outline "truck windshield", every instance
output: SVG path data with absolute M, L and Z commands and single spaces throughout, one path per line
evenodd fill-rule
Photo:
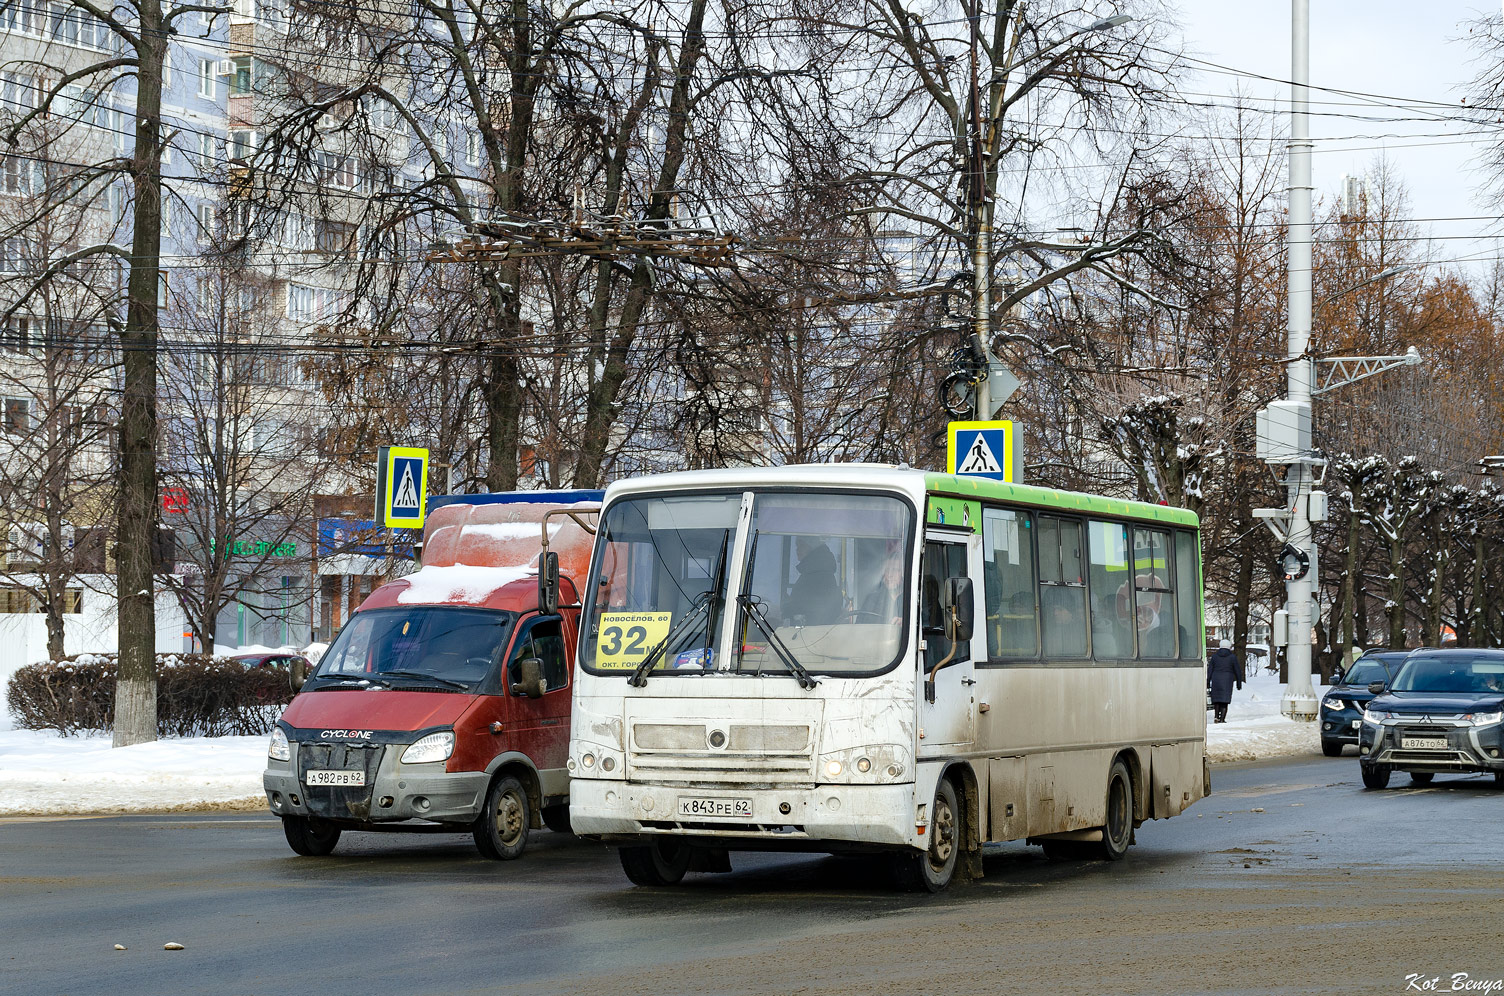
M 597 672 L 697 674 L 712 671 L 791 675 L 806 684 L 809 674 L 871 674 L 892 667 L 901 649 L 911 605 L 912 508 L 897 496 L 796 492 L 755 493 L 740 559 L 735 545 L 742 494 L 703 494 L 626 498 L 613 503 L 604 513 L 584 641 L 584 667 Z M 722 654 L 720 630 L 728 612 L 734 617 L 735 645 Z M 737 605 L 726 606 L 733 565 L 741 563 Z
M 336 687 L 352 681 L 396 687 L 433 686 L 472 691 L 492 670 L 516 619 L 515 613 L 496 610 L 433 606 L 372 609 L 357 613 L 347 624 L 321 660 L 311 679 L 319 679 L 315 687 Z

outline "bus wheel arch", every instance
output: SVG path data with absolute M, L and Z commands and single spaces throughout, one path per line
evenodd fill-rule
M 957 844 L 960 849 L 956 871 L 959 876 L 969 879 L 978 879 L 982 877 L 981 848 L 984 837 L 981 810 L 981 794 L 978 780 L 973 764 L 959 760 L 947 767 L 941 774 L 941 781 L 949 780 L 957 797 L 959 838 Z
M 1137 750 L 1129 748 L 1118 753 L 1112 763 L 1120 761 L 1127 767 L 1133 794 L 1133 822 L 1135 828 L 1151 818 L 1150 809 L 1150 794 L 1143 762 Z M 1110 763 L 1109 768 L 1109 777 L 1112 767 Z

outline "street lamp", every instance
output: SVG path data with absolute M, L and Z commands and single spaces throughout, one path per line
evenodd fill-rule
M 1345 295 L 1362 288 L 1391 278 L 1399 274 L 1417 267 L 1413 264 L 1393 267 L 1374 276 L 1361 281 L 1328 296 L 1318 303 L 1317 307 L 1322 307 Z

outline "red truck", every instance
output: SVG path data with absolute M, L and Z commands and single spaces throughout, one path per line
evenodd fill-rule
M 524 852 L 530 829 L 568 830 L 568 783 L 565 765 L 570 731 L 570 698 L 582 582 L 587 572 L 598 490 L 430 497 L 420 571 L 380 586 L 352 615 L 314 668 L 291 675 L 297 695 L 281 715 L 271 736 L 264 786 L 271 811 L 281 818 L 288 844 L 300 855 L 327 855 L 345 830 L 472 833 L 478 850 L 491 859 L 512 859 Z

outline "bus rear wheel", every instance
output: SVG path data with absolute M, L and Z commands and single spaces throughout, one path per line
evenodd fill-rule
M 1107 788 L 1106 815 L 1100 843 L 1093 842 L 1094 857 L 1111 861 L 1121 860 L 1125 856 L 1132 841 L 1134 814 L 1134 802 L 1131 776 L 1126 764 L 1120 759 L 1116 759 L 1110 769 Z
M 929 847 L 923 852 L 908 852 L 898 855 L 895 860 L 895 872 L 900 886 L 908 891 L 937 893 L 946 889 L 952 881 L 962 844 L 959 805 L 954 785 L 947 779 L 942 779 L 937 787 L 936 795 L 932 805 L 929 829 Z
M 670 886 L 680 882 L 688 870 L 692 856 L 691 847 L 683 840 L 661 839 L 645 845 L 620 847 L 618 853 L 623 869 L 630 881 L 637 886 Z

